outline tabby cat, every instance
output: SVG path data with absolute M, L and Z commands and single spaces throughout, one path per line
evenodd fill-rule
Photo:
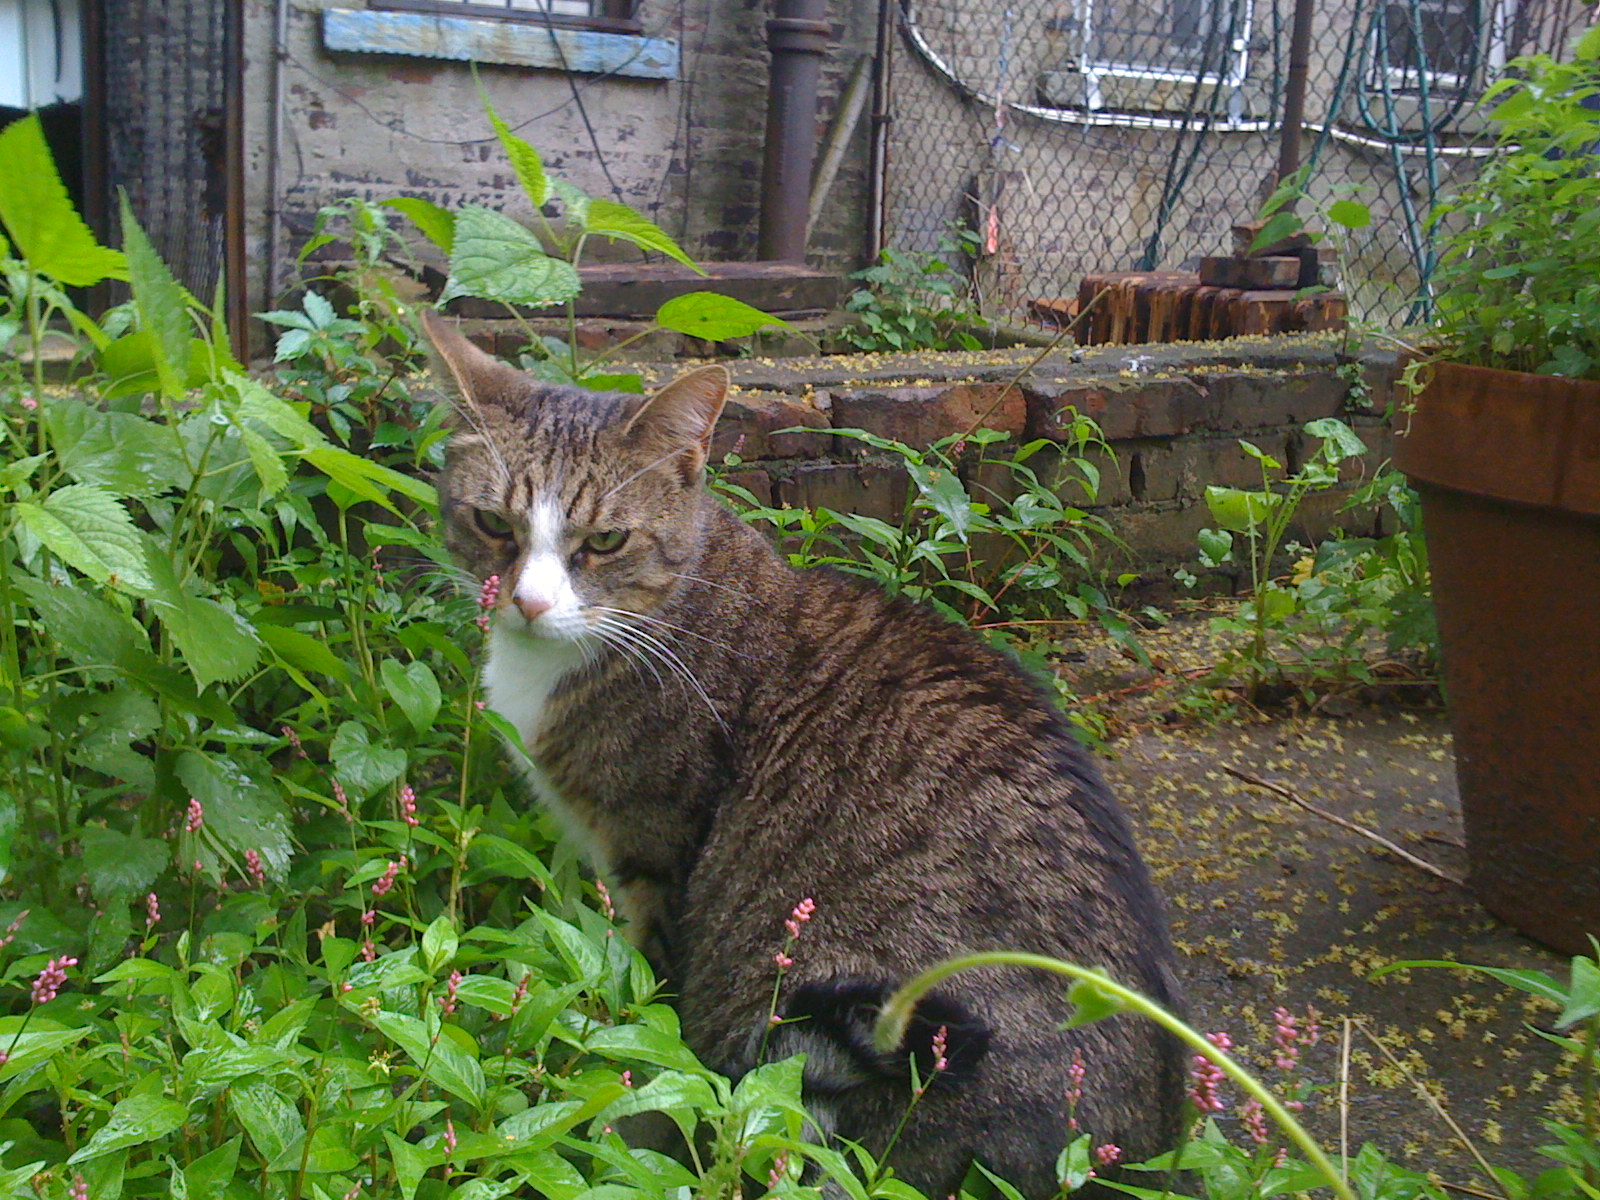
M 897 1052 L 877 1054 L 870 1033 L 881 1001 L 913 972 L 956 953 L 1019 948 L 1101 967 L 1171 1008 L 1180 1004 L 1163 914 L 1125 818 L 1059 714 L 1014 666 L 938 615 L 830 569 L 796 571 L 702 486 L 710 439 L 730 383 L 718 366 L 691 371 L 649 398 L 550 386 L 490 358 L 431 313 L 426 328 L 461 393 L 460 417 L 439 488 L 445 538 L 456 559 L 479 578 L 500 577 L 484 675 L 488 702 L 521 733 L 530 785 L 609 883 L 629 932 L 675 994 L 685 1039 L 709 1066 L 736 1077 L 767 1058 L 805 1052 L 808 1105 L 822 1128 L 881 1152 L 906 1110 L 913 1062 L 926 1079 L 942 1028 L 947 1062 L 892 1151 L 895 1172 L 935 1198 L 952 1193 L 975 1157 L 1034 1198 L 1055 1194 L 1054 1161 L 1069 1137 L 1069 1092 L 1075 1055 L 1087 1068 L 1077 1125 L 1134 1159 L 1167 1149 L 1176 1135 L 1184 1065 L 1175 1041 L 1129 1015 L 1068 1031 L 1062 980 L 1019 970 L 978 971 L 953 978 L 924 1001 Z M 766 1029 L 785 920 L 803 897 L 815 900 L 782 982 L 778 1028 Z

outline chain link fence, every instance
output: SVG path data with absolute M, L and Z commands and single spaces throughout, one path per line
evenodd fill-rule
M 1232 225 L 1252 219 L 1275 184 L 1294 0 L 903 0 L 892 69 L 892 110 L 885 201 L 886 244 L 895 250 L 955 257 L 964 246 L 976 299 L 986 315 L 1025 320 L 1033 303 L 1073 297 L 1084 274 L 1195 267 L 1200 256 L 1230 253 Z M 1353 317 L 1395 326 L 1422 315 L 1434 253 L 1426 221 L 1435 198 L 1448 195 L 1482 166 L 1491 138 L 1476 98 L 1516 54 L 1561 51 L 1589 14 L 1574 0 L 1320 0 L 1314 22 L 1300 159 L 1311 166 L 1309 211 L 1344 195 L 1369 206 L 1374 223 L 1344 238 L 1339 271 Z

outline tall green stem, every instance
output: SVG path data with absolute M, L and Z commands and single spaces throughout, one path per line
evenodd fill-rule
M 886 1054 L 900 1045 L 917 1002 L 938 983 L 965 970 L 989 966 L 1017 966 L 1047 971 L 1077 980 L 1094 992 L 1094 999 L 1111 1002 L 1116 1012 L 1129 1011 L 1148 1017 L 1214 1063 L 1243 1091 L 1258 1102 L 1325 1178 L 1340 1200 L 1357 1200 L 1348 1183 L 1293 1115 L 1264 1087 L 1231 1057 L 1210 1043 L 1204 1036 L 1151 1000 L 1123 986 L 1101 972 L 1040 955 L 1004 951 L 980 953 L 947 960 L 915 976 L 890 998 L 879 1018 L 874 1035 L 877 1050 Z

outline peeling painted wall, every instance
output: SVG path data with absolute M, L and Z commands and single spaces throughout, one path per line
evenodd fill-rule
M 246 0 L 246 227 L 253 304 L 271 303 L 296 278 L 294 259 L 322 205 L 352 194 L 377 200 L 405 192 L 448 206 L 476 203 L 532 216 L 483 113 L 470 68 L 463 62 L 409 56 L 328 51 L 323 42 L 322 9 L 363 7 L 365 0 Z M 646 35 L 677 41 L 681 55 L 681 78 L 667 81 L 506 66 L 479 67 L 483 89 L 504 120 L 540 150 L 548 168 L 593 195 L 618 198 L 647 214 L 699 257 L 732 260 L 755 258 L 767 86 L 766 5 L 755 0 L 642 0 L 639 15 Z M 846 270 L 858 265 L 867 203 L 867 122 L 864 118 L 810 244 L 813 264 Z M 834 0 L 834 34 L 823 75 L 819 135 L 825 129 L 853 63 L 872 46 L 876 5 Z M 275 56 L 278 2 L 286 8 L 283 55 Z M 592 139 L 573 94 L 574 84 L 593 133 Z

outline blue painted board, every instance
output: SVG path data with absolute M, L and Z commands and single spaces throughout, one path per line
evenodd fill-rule
M 639 35 L 545 26 L 541 23 L 527 23 L 405 12 L 334 9 L 324 10 L 323 45 L 334 51 L 381 53 L 668 80 L 679 78 L 679 47 L 676 41 Z

